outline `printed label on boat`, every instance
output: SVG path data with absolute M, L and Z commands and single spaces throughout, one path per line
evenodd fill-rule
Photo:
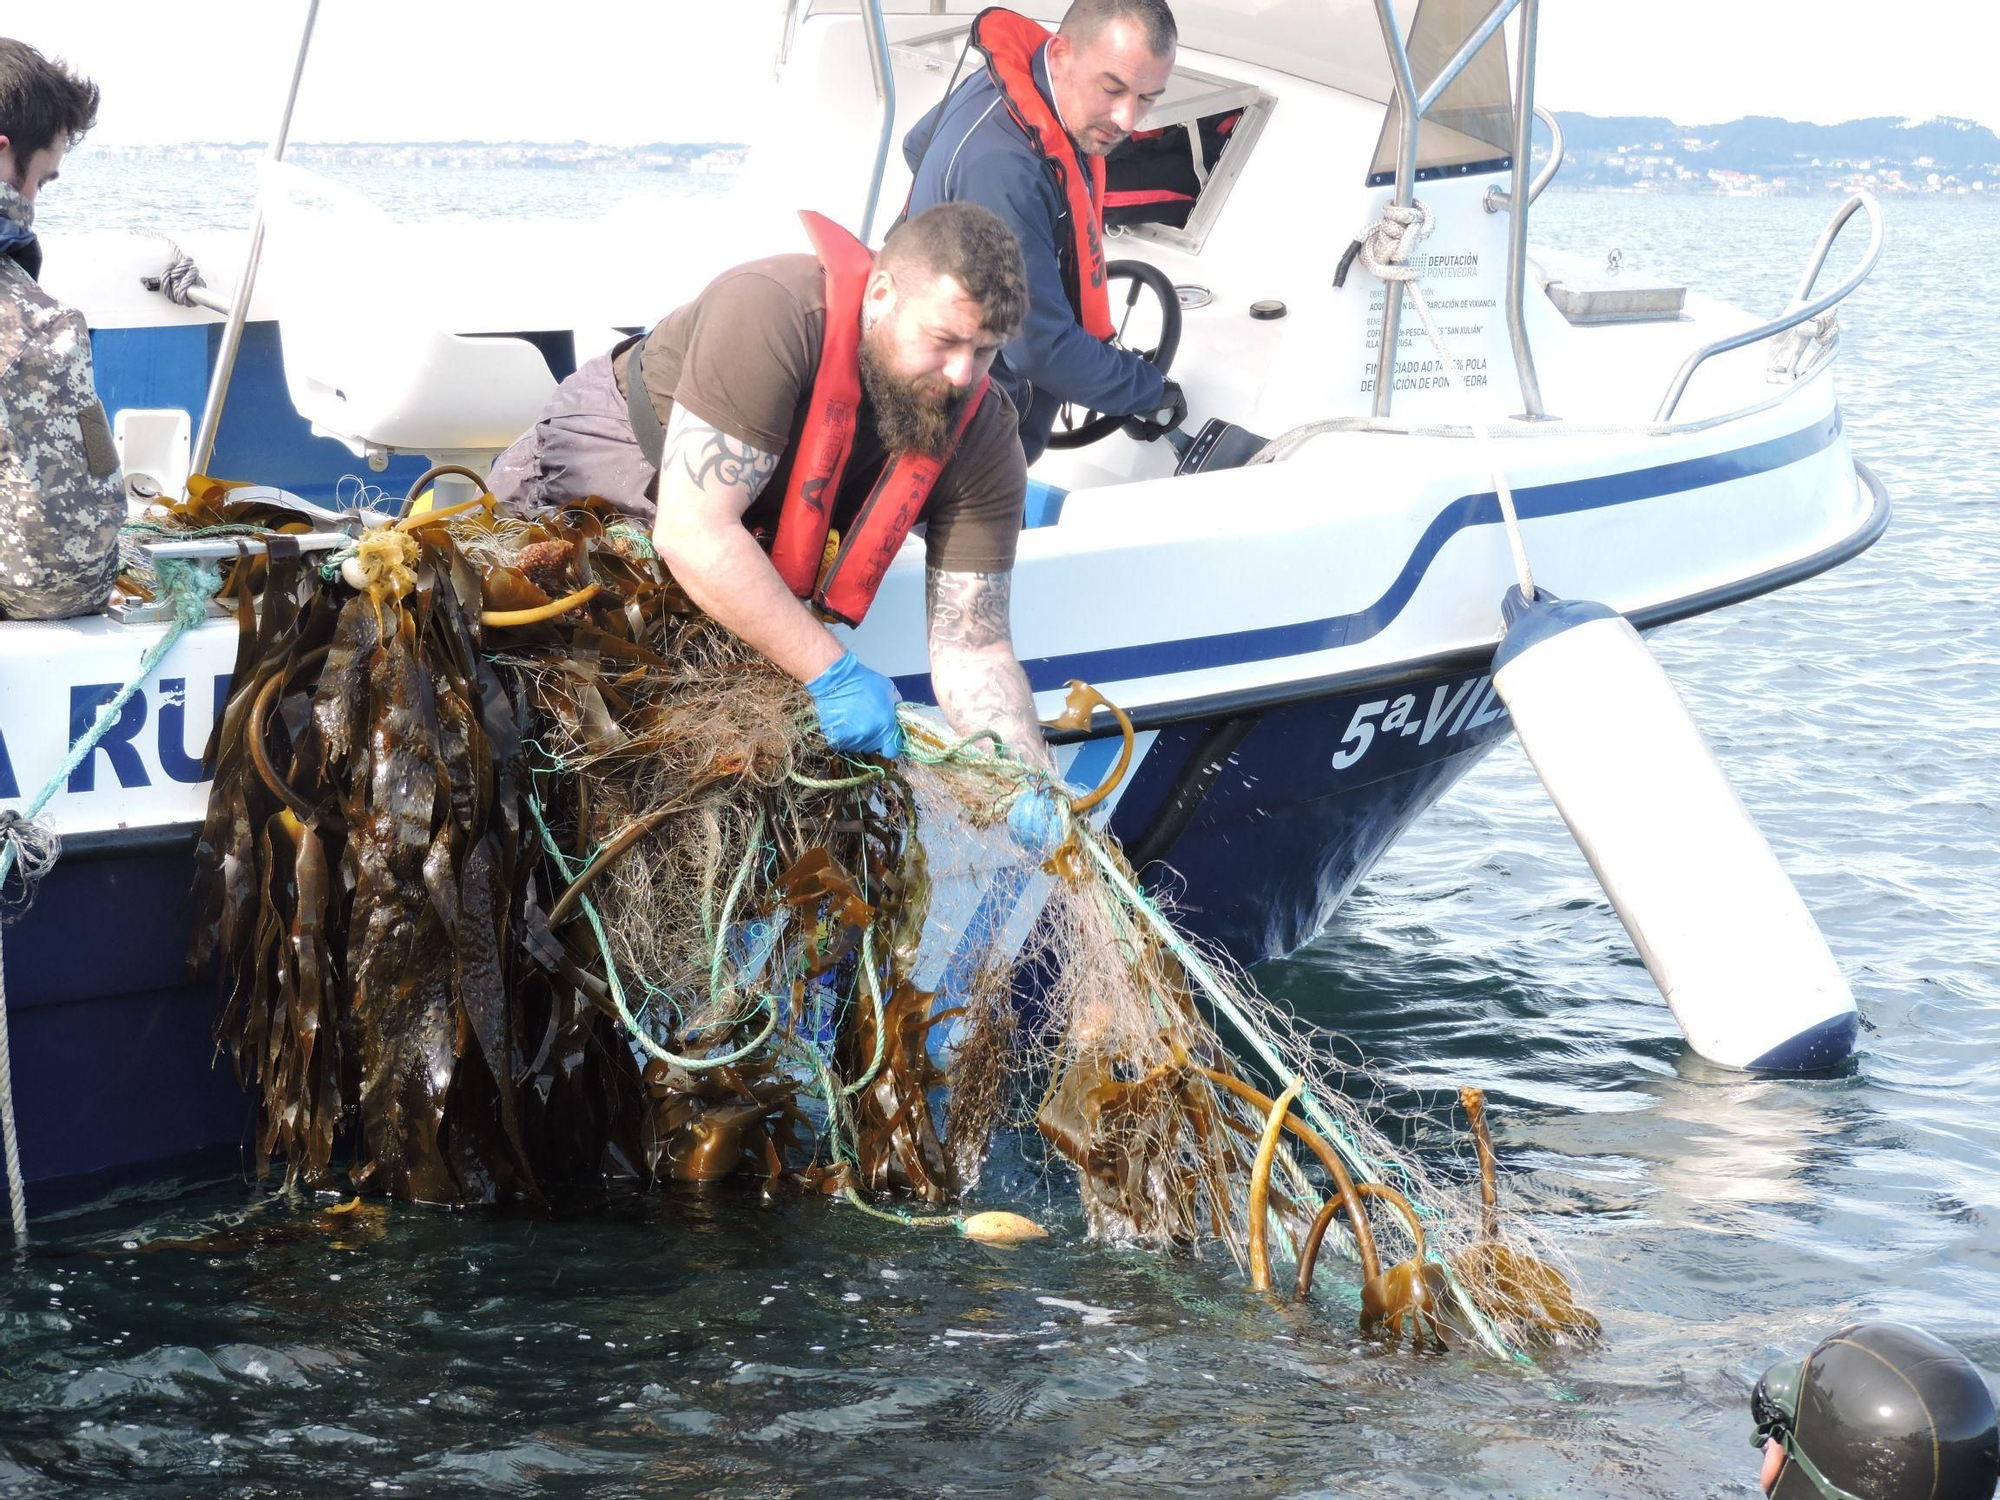
M 1423 268 L 1420 286 L 1433 318 L 1458 363 L 1465 388 L 1476 391 L 1488 385 L 1495 348 L 1489 345 L 1489 334 L 1500 327 L 1498 296 L 1482 295 L 1483 288 L 1472 284 L 1481 278 L 1481 257 L 1478 251 L 1433 253 L 1416 257 Z M 1398 325 L 1394 389 L 1399 392 L 1450 389 L 1446 368 L 1414 309 L 1406 303 Z M 1372 396 L 1377 382 L 1381 324 L 1386 288 L 1377 281 L 1370 286 L 1358 391 Z
M 197 822 L 205 813 L 211 773 L 202 758 L 215 720 L 227 698 L 237 632 L 233 622 L 213 622 L 183 639 L 124 705 L 88 755 L 65 775 L 40 818 L 61 834 Z M 63 640 L 55 650 L 0 652 L 0 806 L 25 811 L 115 698 L 157 634 L 134 630 Z M 26 640 L 10 631 L 8 644 Z
M 1421 753 L 1435 747 L 1438 754 L 1459 748 L 1458 741 L 1487 738 L 1483 732 L 1507 715 L 1488 674 L 1478 674 L 1365 699 L 1353 706 L 1330 762 L 1335 770 L 1387 774 L 1407 763 L 1432 759 L 1436 755 Z

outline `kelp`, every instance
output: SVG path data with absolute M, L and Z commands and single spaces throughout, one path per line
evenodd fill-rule
M 1594 1326 L 1551 1265 L 1502 1238 L 1490 1204 L 1490 1150 L 1474 1110 L 1490 1205 L 1473 1235 L 1464 1194 L 1382 1137 L 1313 1036 L 1140 903 L 1135 875 L 1108 839 L 1077 827 L 1045 863 L 1015 848 L 1002 823 L 1030 773 L 984 744 L 954 742 L 921 716 L 904 718 L 911 751 L 894 765 L 833 755 L 800 688 L 696 610 L 635 528 L 597 501 L 520 519 L 477 505 L 365 529 L 335 556 L 300 554 L 282 511 L 205 489 L 182 513 L 202 529 L 262 528 L 269 558 L 235 566 L 226 591 L 239 623 L 235 676 L 209 750 L 216 778 L 197 853 L 195 964 L 213 966 L 224 988 L 215 1035 L 259 1100 L 256 1154 L 293 1184 L 459 1204 L 549 1201 L 554 1195 L 750 1177 L 770 1191 L 825 1191 L 867 1208 L 899 1199 L 998 1244 L 1040 1232 L 1017 1215 L 941 1217 L 974 1190 L 996 1130 L 1029 1124 L 1074 1176 L 1091 1236 L 1183 1254 L 1218 1245 L 1264 1290 L 1277 1254 L 1292 1255 L 1303 1300 L 1329 1237 L 1360 1262 L 1363 1329 L 1421 1344 L 1464 1332 L 1587 1336 Z M 1225 1043 L 1212 1004 L 1263 1062 L 1294 1081 L 1273 1101 Z M 1084 730 L 1102 707 L 1131 734 L 1122 713 L 1079 686 L 1063 723 Z
M 256 1146 L 260 1166 L 282 1155 L 289 1181 L 312 1189 L 335 1186 L 337 1142 L 353 1130 L 355 1188 L 451 1205 L 541 1196 L 544 1177 L 569 1185 L 638 1175 L 650 1152 L 638 1071 L 613 1022 L 577 978 L 534 962 L 517 935 L 533 927 L 532 881 L 540 861 L 527 817 L 526 706 L 484 649 L 485 582 L 439 525 L 395 533 L 408 578 L 359 591 L 327 578 L 274 535 L 262 579 L 239 566 L 234 588 L 240 638 L 231 691 L 208 751 L 216 778 L 198 848 L 193 964 L 219 959 L 227 990 L 216 1037 L 261 1099 Z M 502 576 L 511 596 L 540 588 Z

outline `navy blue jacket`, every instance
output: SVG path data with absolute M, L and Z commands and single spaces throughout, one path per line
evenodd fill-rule
M 982 68 L 918 123 L 905 139 L 904 155 L 915 176 L 908 212 L 912 216 L 943 201 L 974 202 L 993 211 L 1014 230 L 1024 253 L 1031 304 L 1022 330 L 996 360 L 991 374 L 1022 414 L 1021 441 L 1031 464 L 1045 448 L 1059 407 L 1065 400 L 1102 413 L 1126 414 L 1157 409 L 1163 402 L 1163 378 L 1149 362 L 1096 340 L 1082 328 L 1068 300 L 1059 256 L 1074 253 L 1063 193 Z M 1035 84 L 1055 110 L 1043 46 L 1034 59 Z M 967 58 L 968 69 L 982 62 L 976 50 Z

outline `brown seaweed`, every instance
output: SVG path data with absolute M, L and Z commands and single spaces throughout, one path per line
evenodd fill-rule
M 217 775 L 199 845 L 194 963 L 217 961 L 226 989 L 216 1037 L 260 1095 L 259 1162 L 283 1157 L 289 1181 L 320 1188 L 338 1180 L 341 1141 L 353 1141 L 352 1180 L 359 1189 L 451 1204 L 543 1197 L 543 1181 L 576 1184 L 644 1174 L 649 1149 L 635 1064 L 583 988 L 521 966 L 539 850 L 524 843 L 523 705 L 481 649 L 482 584 L 436 515 L 400 534 L 409 587 L 357 590 L 322 578 L 274 540 L 263 577 L 236 569 L 239 641 L 235 679 L 209 749 Z M 549 1128 L 580 1106 L 579 1092 L 598 1096 L 581 1110 L 582 1131 Z
M 1476 1298 L 1489 1315 L 1507 1318 L 1544 1335 L 1565 1334 L 1586 1338 L 1596 1337 L 1602 1329 L 1597 1317 L 1578 1304 L 1566 1277 L 1559 1270 L 1500 1239 L 1495 1174 L 1495 1158 L 1485 1119 L 1484 1091 L 1466 1086 L 1459 1093 L 1471 1125 L 1480 1169 L 1482 1220 L 1482 1239 L 1450 1257 L 1454 1273 L 1475 1291 Z

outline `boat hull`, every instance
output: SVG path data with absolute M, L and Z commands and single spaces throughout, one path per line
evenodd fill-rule
M 1365 688 L 1241 716 L 1186 720 L 1152 730 L 1111 814 L 1111 830 L 1146 859 L 1146 882 L 1169 898 L 1187 928 L 1246 962 L 1294 948 L 1312 935 L 1401 832 L 1507 730 L 1485 674 L 1460 670 L 1381 689 Z M 220 997 L 213 982 L 189 976 L 185 961 L 194 873 L 191 829 L 92 839 L 80 856 L 63 858 L 43 882 L 33 908 L 6 933 L 4 954 L 24 1170 L 32 1184 L 141 1165 L 205 1148 L 236 1146 L 252 1160 L 252 1104 L 211 1037 Z M 1383 696 L 1417 704 L 1413 732 L 1378 731 L 1357 756 L 1354 723 L 1380 723 Z M 1074 774 L 1090 777 L 1114 745 L 1102 738 L 1064 748 L 1061 757 Z

